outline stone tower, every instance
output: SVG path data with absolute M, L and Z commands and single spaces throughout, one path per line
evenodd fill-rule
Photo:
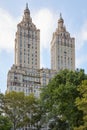
M 34 93 L 34 94 L 37 98 L 39 94 L 40 82 L 40 30 L 36 28 L 37 27 L 33 24 L 32 19 L 30 16 L 30 11 L 28 7 L 28 4 L 26 4 L 26 9 L 25 7 L 23 18 L 21 22 L 17 25 L 17 29 L 15 41 L 15 62 L 11 68 L 8 72 L 7 79 L 7 92 L 15 91 L 18 92 L 23 92 L 26 94 L 24 95 L 29 95 L 30 93 Z
M 60 17 L 58 21 L 58 26 L 56 30 L 53 34 L 52 40 L 51 43 L 51 69 L 56 70 L 57 72 L 62 69 L 76 70 L 75 69 L 75 39 L 71 37 L 70 38 L 70 33 L 67 31 L 65 26 L 64 25 L 64 21 L 61 14 L 60 13 Z
M 24 67 L 31 68 L 40 69 L 40 30 L 36 28 L 36 26 L 34 25 L 30 16 L 30 11 L 28 7 L 28 4 L 26 4 L 26 9 L 24 11 L 24 15 L 22 21 L 17 25 L 17 29 L 15 41 L 15 65 Z

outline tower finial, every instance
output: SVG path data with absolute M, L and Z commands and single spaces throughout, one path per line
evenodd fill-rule
M 26 3 L 26 9 L 28 9 L 28 3 Z
M 60 20 L 62 18 L 62 14 L 60 12 Z

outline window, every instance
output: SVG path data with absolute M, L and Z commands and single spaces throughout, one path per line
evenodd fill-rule
M 22 42 L 20 40 L 20 49 L 22 46 Z
M 30 48 L 30 44 L 28 44 L 28 48 Z
M 22 52 L 20 50 L 20 55 L 22 55 Z

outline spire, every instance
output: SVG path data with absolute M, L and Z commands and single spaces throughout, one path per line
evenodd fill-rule
M 58 30 L 60 30 L 60 32 L 63 28 L 64 21 L 62 17 L 62 14 L 60 12 L 60 17 L 58 21 Z
M 64 21 L 62 17 L 62 13 L 60 13 L 60 19 L 57 21 L 61 22 L 65 22 Z
M 62 19 L 62 14 L 60 12 L 60 19 Z
M 28 8 L 28 3 L 26 3 L 26 11 Z
M 62 17 L 62 14 L 60 12 L 60 17 L 58 21 L 59 25 L 61 22 L 63 25 L 64 21 Z
M 26 7 L 24 11 L 23 21 L 24 20 L 25 21 L 29 21 L 30 19 L 30 11 L 28 7 L 28 3 L 26 3 Z
M 28 7 L 28 3 L 26 3 L 26 7 L 24 11 L 24 13 L 26 13 L 30 14 L 30 11 Z

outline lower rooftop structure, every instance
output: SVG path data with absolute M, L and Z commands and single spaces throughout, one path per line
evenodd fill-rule
M 55 74 L 56 76 L 56 72 L 55 70 L 47 69 L 42 68 L 42 69 L 27 68 L 25 67 L 13 65 L 9 71 L 8 73 L 7 80 L 7 93 L 13 91 L 20 92 L 24 92 L 26 96 L 27 94 L 28 96 L 31 92 L 32 93 L 36 96 L 34 97 L 39 97 L 40 93 L 40 89 L 48 84 L 50 80 L 54 77 Z

